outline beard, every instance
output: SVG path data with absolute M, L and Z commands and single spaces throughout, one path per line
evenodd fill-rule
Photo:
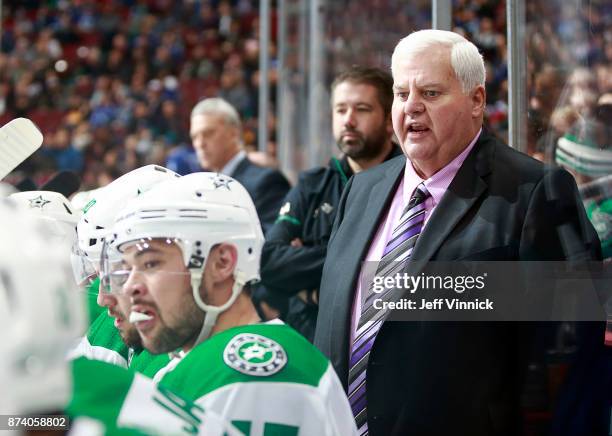
M 141 351 L 143 347 L 141 339 L 137 329 L 131 324 L 124 330 L 119 331 L 121 337 L 124 344 L 130 348 L 134 349 L 136 351 Z
M 344 130 L 337 140 L 337 145 L 344 154 L 354 160 L 370 160 L 379 157 L 384 145 L 387 141 L 387 132 L 385 126 L 381 126 L 381 128 L 375 131 L 370 135 L 365 135 L 361 132 L 357 130 Z M 351 133 L 355 137 L 346 138 L 346 133 Z
M 145 348 L 153 354 L 157 354 L 168 353 L 187 346 L 193 346 L 201 330 L 204 319 L 204 312 L 192 301 L 188 304 L 183 305 L 186 310 L 180 317 L 180 324 L 175 326 L 169 326 L 163 319 L 158 310 L 160 327 L 158 332 L 154 337 L 149 340 L 143 340 L 142 343 Z

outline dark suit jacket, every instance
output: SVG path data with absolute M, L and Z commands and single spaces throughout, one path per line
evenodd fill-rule
M 231 175 L 244 186 L 252 198 L 258 214 L 264 233 L 272 226 L 278 214 L 282 202 L 290 187 L 289 183 L 281 172 L 271 168 L 261 167 L 253 163 L 246 156 L 237 166 Z
M 371 435 L 513 435 L 517 433 L 517 424 L 521 355 L 519 323 L 384 322 L 376 338 L 367 367 L 368 426 Z M 601 248 L 595 232 L 587 219 L 573 177 L 564 170 L 547 168 L 483 132 L 430 218 L 413 251 L 412 260 L 553 260 L 601 257 Z M 320 290 L 320 307 L 314 343 L 331 361 L 346 389 L 348 376 L 348 358 L 351 312 L 354 290 L 362 262 L 378 227 L 383 219 L 403 174 L 406 159 L 402 156 L 352 178 L 343 193 L 329 245 Z

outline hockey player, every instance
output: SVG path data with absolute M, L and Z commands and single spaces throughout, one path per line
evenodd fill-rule
M 53 222 L 39 219 L 24 211 L 13 202 L 3 199 L 0 203 L 0 303 L 0 328 L 3 334 L 0 346 L 0 415 L 11 415 L 62 411 L 70 396 L 70 372 L 65 360 L 65 354 L 85 328 L 85 306 L 71 279 L 69 257 L 70 245 L 61 242 L 52 233 L 58 229 Z M 33 275 L 33 265 L 36 271 Z
M 69 200 L 61 193 L 49 191 L 27 191 L 10 194 L 9 198 L 23 209 L 35 214 L 37 218 L 47 222 L 50 232 L 56 241 L 61 242 L 66 250 L 65 258 L 70 257 L 75 281 L 79 286 L 86 287 L 85 278 L 88 274 L 87 270 L 89 263 L 83 261 L 76 251 L 76 226 L 80 216 L 80 211 L 73 208 Z M 101 311 L 96 304 L 95 297 L 88 297 L 88 317 L 90 321 L 96 318 Z
M 68 255 L 70 245 L 56 237 L 57 221 L 41 219 L 15 206 L 15 201 L 1 200 L 0 205 L 0 282 L 0 328 L 4 334 L 0 345 L 0 413 L 4 418 L 3 425 L 5 429 L 18 431 L 28 429 L 61 431 L 70 429 L 70 434 L 78 435 L 127 434 L 174 434 L 178 435 L 197 434 L 217 435 L 238 433 L 229 424 L 180 397 L 162 389 L 158 389 L 150 379 L 110 364 L 81 358 L 69 363 L 65 355 L 86 328 L 84 297 L 72 281 Z M 63 414 L 71 396 L 70 417 Z M 36 274 L 32 274 L 32 265 L 36 265 Z
M 45 221 L 49 224 L 48 228 L 53 236 L 57 241 L 62 242 L 61 246 L 69 248 L 76 239 L 76 227 L 79 217 L 79 213 L 73 210 L 69 201 L 65 196 L 60 193 L 49 191 L 27 191 L 10 194 L 8 198 L 15 202 L 19 207 L 35 214 L 36 217 Z M 69 250 L 64 257 L 68 258 Z
M 173 360 L 155 376 L 164 388 L 185 396 L 206 410 L 217 413 L 248 435 L 294 434 L 315 435 L 349 435 L 357 433 L 347 398 L 328 360 L 299 334 L 278 320 L 261 323 L 249 296 L 249 285 L 259 279 L 259 264 L 263 237 L 254 204 L 243 186 L 230 177 L 211 173 L 195 173 L 156 186 L 129 205 L 117 218 L 103 265 L 103 289 L 128 295 L 131 303 L 130 320 L 135 323 L 145 348 L 154 353 L 173 353 Z
M 181 177 L 177 174 L 158 165 L 149 165 L 134 170 L 120 177 L 105 187 L 96 191 L 95 196 L 83 207 L 83 214 L 77 226 L 79 252 L 82 256 L 81 261 L 73 263 L 89 265 L 88 270 L 97 275 L 104 238 L 116 215 L 120 208 L 159 182 Z M 108 313 L 101 313 L 92 323 L 88 332 L 72 355 L 73 357 L 82 356 L 111 363 L 125 368 L 129 366 L 140 372 L 152 377 L 158 369 L 164 366 L 168 360 L 166 356 L 155 357 L 147 352 L 142 352 L 139 337 L 135 329 L 128 321 L 120 309 L 117 296 L 98 292 L 99 279 L 92 282 L 98 305 L 107 309 Z

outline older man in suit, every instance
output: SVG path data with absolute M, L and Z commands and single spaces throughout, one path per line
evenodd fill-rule
M 374 319 L 366 298 L 371 291 L 358 280 L 366 274 L 361 262 L 374 261 L 414 274 L 413 266 L 427 261 L 482 260 L 552 260 L 601 258 L 598 238 L 586 217 L 573 178 L 562 169 L 551 169 L 505 145 L 482 128 L 485 103 L 485 67 L 476 47 L 459 35 L 447 31 L 427 30 L 413 33 L 399 42 L 391 58 L 394 83 L 393 128 L 405 154 L 351 178 L 342 196 L 328 249 L 320 290 L 320 308 L 314 343 L 329 357 L 346 388 L 361 435 L 513 435 L 517 433 L 523 344 L 519 323 L 433 322 L 389 322 L 384 311 Z
M 242 147 L 242 130 L 240 118 L 236 109 L 226 101 L 220 98 L 209 98 L 201 101 L 192 109 L 190 123 L 190 133 L 193 145 L 202 168 L 228 175 L 236 179 L 247 189 L 255 204 L 264 233 L 274 223 L 283 199 L 290 188 L 289 181 L 277 170 L 258 166 L 250 161 Z

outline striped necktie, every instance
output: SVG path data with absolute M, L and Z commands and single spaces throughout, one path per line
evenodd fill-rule
M 367 296 L 362 305 L 358 327 L 351 347 L 349 367 L 349 400 L 359 431 L 359 435 L 367 435 L 366 370 L 369 355 L 377 333 L 384 319 L 386 311 L 375 309 L 372 304 L 375 297 L 387 302 L 391 295 L 390 289 L 385 289 L 381 294 L 372 293 L 373 285 L 371 284 L 367 292 Z M 393 276 L 404 267 L 410 258 L 417 239 L 422 229 L 425 216 L 425 201 L 430 195 L 422 182 L 415 190 L 399 221 L 386 245 L 381 259 L 377 267 L 376 273 L 377 277 Z

